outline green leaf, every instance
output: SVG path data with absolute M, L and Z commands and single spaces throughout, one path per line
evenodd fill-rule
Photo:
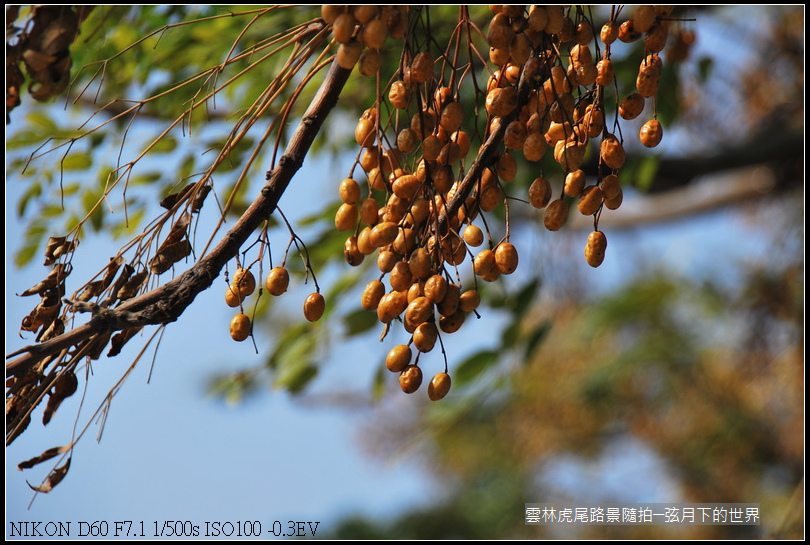
M 157 153 L 169 153 L 173 151 L 177 148 L 178 144 L 177 139 L 170 135 L 166 135 L 156 142 L 154 144 L 150 149 L 150 152 Z
M 86 153 L 76 153 L 74 154 L 69 154 L 60 164 L 61 168 L 66 171 L 74 171 L 85 170 L 91 167 L 93 163 L 91 156 Z
M 708 57 L 702 57 L 698 62 L 699 77 L 701 81 L 701 83 L 705 83 L 711 75 L 714 66 L 714 62 L 712 58 Z
M 27 244 L 16 253 L 15 258 L 15 265 L 19 268 L 23 267 L 32 261 L 37 252 L 39 248 L 39 242 L 34 242 L 36 243 Z
M 657 156 L 644 156 L 639 162 L 635 171 L 635 183 L 637 187 L 643 191 L 648 191 L 652 185 L 656 177 L 660 162 Z
M 521 326 L 519 321 L 515 321 L 508 327 L 503 331 L 501 338 L 501 345 L 505 347 L 509 347 L 514 346 L 518 339 L 520 332 Z
M 376 314 L 363 309 L 359 309 L 343 317 L 343 320 L 346 327 L 346 335 L 353 336 L 371 330 L 378 322 Z
M 298 393 L 312 380 L 318 375 L 318 367 L 306 360 L 299 360 L 285 366 L 278 374 L 274 383 L 275 387 L 284 388 L 294 394 Z
M 22 217 L 25 213 L 29 202 L 33 199 L 40 197 L 42 194 L 42 188 L 40 182 L 33 182 L 29 187 L 20 199 L 18 203 L 17 212 L 19 217 Z
M 134 176 L 130 178 L 128 183 L 132 185 L 144 185 L 151 184 L 158 181 L 163 177 L 163 173 L 156 171 L 145 173 Z
M 551 329 L 551 322 L 544 322 L 532 331 L 528 336 L 526 343 L 526 348 L 524 358 L 525 363 L 530 361 L 530 356 L 537 347 L 547 336 Z
M 372 398 L 376 401 L 380 400 L 384 393 L 385 389 L 386 377 L 390 375 L 390 374 L 383 362 L 376 366 L 377 369 L 373 378 L 372 393 Z
M 454 383 L 460 386 L 469 383 L 475 379 L 489 368 L 497 363 L 498 359 L 498 354 L 494 351 L 488 350 L 478 352 L 469 357 L 457 366 L 453 374 Z

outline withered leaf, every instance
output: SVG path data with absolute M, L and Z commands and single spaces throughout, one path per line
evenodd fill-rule
M 56 318 L 47 328 L 44 328 L 36 338 L 37 342 L 43 342 L 51 339 L 63 334 L 65 330 L 65 326 L 64 322 L 60 318 Z
M 120 266 L 124 264 L 125 260 L 122 256 L 118 256 L 110 259 L 110 263 L 107 267 L 107 271 L 104 278 L 102 282 L 103 287 L 102 290 L 110 286 Z
M 46 291 L 53 289 L 63 283 L 66 278 L 70 273 L 72 269 L 71 264 L 56 264 L 47 277 L 32 287 L 20 294 L 20 296 L 29 296 L 35 294 L 41 294 Z
M 118 291 L 116 295 L 118 299 L 122 301 L 133 297 L 144 282 L 148 276 L 148 272 L 145 270 L 142 271 L 132 276 Z
M 196 182 L 192 182 L 184 187 L 179 191 L 175 193 L 170 194 L 160 201 L 159 205 L 164 208 L 168 210 L 172 209 L 176 204 L 178 202 L 182 200 L 194 186 L 195 186 Z
M 158 275 L 167 271 L 173 264 L 190 255 L 191 251 L 191 245 L 188 240 L 182 240 L 167 246 L 164 242 L 157 254 L 150 262 L 150 271 L 154 274 Z
M 105 281 L 101 280 L 88 283 L 87 286 L 78 297 L 75 298 L 76 300 L 86 302 L 92 298 L 102 293 L 105 288 L 104 282 Z
M 110 331 L 96 336 L 91 339 L 86 354 L 91 360 L 98 360 L 101 356 L 102 352 L 112 336 L 112 332 Z
M 161 246 L 161 250 L 164 247 L 175 243 L 186 237 L 188 227 L 191 221 L 191 215 L 188 213 L 183 213 L 173 225 L 166 239 Z
M 130 328 L 119 332 L 114 335 L 111 340 L 111 348 L 106 357 L 112 357 L 118 355 L 125 344 L 143 328 Z
M 71 445 L 65 445 L 48 449 L 41 454 L 31 459 L 18 464 L 18 469 L 22 470 L 30 468 L 38 464 L 53 458 L 70 450 Z
M 198 190 L 192 201 L 191 209 L 192 213 L 198 213 L 201 209 L 207 196 L 213 186 L 205 185 Z
M 64 479 L 69 469 L 71 459 L 69 458 L 66 463 L 62 466 L 53 470 L 48 477 L 44 484 L 36 487 L 26 481 L 30 488 L 38 492 L 48 493 Z
M 61 308 L 61 301 L 56 299 L 54 304 L 48 305 L 55 300 L 43 298 L 28 316 L 23 319 L 21 326 L 21 330 L 35 332 L 43 325 L 47 328 L 57 317 Z
M 115 302 L 118 291 L 126 284 L 135 271 L 135 268 L 129 264 L 125 264 L 118 279 L 115 282 L 106 301 L 106 306 L 110 306 L 114 302 Z
M 67 241 L 65 237 L 50 237 L 47 244 L 45 254 L 45 260 L 44 265 L 48 266 L 54 263 L 61 256 L 74 250 L 77 246 L 78 240 Z
M 74 372 L 67 371 L 57 378 L 53 385 L 52 390 L 49 394 L 48 401 L 43 416 L 43 425 L 47 425 L 64 399 L 68 398 L 75 393 L 78 387 L 78 380 Z

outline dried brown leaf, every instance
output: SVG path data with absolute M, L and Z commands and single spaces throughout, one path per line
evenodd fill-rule
M 166 239 L 161 246 L 161 249 L 166 246 L 173 244 L 185 238 L 186 238 L 188 226 L 190 225 L 191 219 L 191 215 L 188 213 L 184 213 L 177 220 L 172 227 Z
M 168 210 L 172 209 L 177 203 L 181 201 L 196 184 L 196 182 L 192 182 L 184 187 L 179 191 L 175 193 L 170 194 L 160 201 L 159 205 L 164 208 Z
M 117 298 L 122 301 L 130 298 L 134 296 L 147 278 L 149 273 L 145 270 L 142 271 L 132 276 L 116 293 Z
M 173 264 L 190 255 L 191 251 L 191 246 L 188 240 L 182 240 L 167 246 L 164 244 L 160 249 L 158 253 L 150 262 L 150 271 L 154 274 L 161 274 L 167 271 Z
M 102 293 L 106 286 L 104 286 L 104 281 L 95 281 L 87 284 L 87 286 L 83 292 L 75 299 L 79 301 L 86 302 Z
M 31 459 L 18 464 L 18 469 L 21 470 L 27 469 L 53 458 L 70 450 L 71 445 L 65 445 L 48 449 L 41 454 Z
M 56 288 L 63 283 L 66 278 L 70 273 L 73 268 L 68 264 L 56 264 L 47 277 L 32 287 L 20 294 L 20 296 L 29 296 L 35 294 L 41 294 L 49 290 Z
M 59 257 L 69 252 L 73 251 L 76 247 L 78 242 L 77 240 L 67 241 L 65 237 L 50 237 L 47 244 L 45 254 L 45 260 L 44 265 L 48 266 L 56 262 Z
M 112 357 L 118 355 L 125 344 L 143 328 L 131 328 L 119 332 L 114 335 L 111 340 L 111 348 L 106 357 Z
M 43 416 L 43 425 L 47 425 L 64 399 L 68 398 L 74 394 L 78 387 L 78 380 L 74 372 L 68 371 L 59 376 L 53 384 Z
M 53 470 L 49 475 L 44 484 L 36 487 L 28 483 L 29 487 L 38 492 L 48 493 L 64 479 L 69 469 L 71 459 L 69 458 L 66 463 L 62 466 Z
M 191 209 L 192 213 L 196 213 L 200 211 L 204 203 L 204 202 L 212 187 L 209 185 L 205 185 L 199 189 L 193 199 Z

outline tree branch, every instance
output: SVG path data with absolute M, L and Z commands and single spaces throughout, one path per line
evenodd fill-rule
M 53 339 L 37 345 L 30 345 L 8 356 L 25 354 L 5 364 L 7 375 L 22 376 L 37 363 L 48 357 L 98 334 L 127 328 L 168 323 L 177 320 L 198 295 L 212 284 L 228 261 L 238 254 L 239 249 L 249 237 L 275 210 L 280 198 L 299 169 L 325 120 L 337 103 L 340 93 L 352 72 L 333 62 L 316 96 L 298 126 L 276 168 L 267 173 L 267 182 L 251 205 L 211 252 L 178 277 L 151 291 L 129 300 L 114 309 L 103 309 L 94 313 L 89 323 L 77 327 Z

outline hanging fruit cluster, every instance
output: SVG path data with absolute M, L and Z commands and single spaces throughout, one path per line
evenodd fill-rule
M 613 10 L 599 32 L 590 12 L 581 7 L 493 5 L 485 33 L 472 23 L 466 6 L 459 6 L 459 22 L 441 51 L 432 37 L 427 6 L 322 6 L 322 18 L 331 28 L 338 64 L 347 70 L 357 66 L 362 76 L 377 79 L 376 101 L 358 119 L 354 135 L 360 150 L 349 175 L 339 183 L 338 193 L 342 202 L 335 215 L 335 228 L 349 233 L 344 246 L 345 262 L 356 267 L 374 253 L 380 277 L 369 282 L 361 297 L 362 308 L 376 313 L 386 335 L 393 321 L 401 322 L 411 340 L 392 348 L 386 359 L 387 369 L 400 375 L 400 386 L 407 394 L 417 391 L 423 379 L 418 357 L 441 343 L 441 334 L 457 332 L 479 304 L 478 281 L 492 282 L 518 269 L 518 249 L 510 242 L 508 185 L 517 177 L 519 156 L 539 172 L 528 188 L 528 203 L 544 212 L 544 226 L 553 232 L 564 227 L 572 203 L 580 214 L 593 217 L 594 227 L 585 244 L 585 260 L 595 268 L 604 261 L 608 238 L 597 227 L 604 209 L 617 210 L 624 196 L 618 174 L 627 159 L 619 119 L 636 119 L 658 92 L 663 63 L 658 54 L 664 49 L 668 36 L 672 6 L 640 6 Z M 633 91 L 621 96 L 611 58 L 612 44 L 643 39 L 644 49 Z M 251 272 L 239 268 L 226 292 L 226 303 L 235 308 L 256 288 Z M 382 48 L 389 37 L 402 40 L 400 66 L 393 75 L 383 73 Z M 645 147 L 656 147 L 664 134 L 653 108 L 652 118 L 642 126 L 638 139 Z M 445 356 L 445 370 L 435 375 L 427 391 L 431 400 L 442 399 L 451 388 Z M 564 184 L 558 196 L 543 173 L 548 152 L 564 173 Z M 290 278 L 284 266 L 272 269 L 265 286 L 275 296 L 285 292 Z M 304 316 L 312 322 L 325 312 L 323 296 L 313 292 L 304 304 Z M 231 336 L 240 342 L 250 336 L 251 320 L 240 312 L 231 323 Z M 506 220 L 503 237 L 495 234 L 485 215 L 503 206 Z M 462 283 L 460 269 L 468 258 L 474 274 L 469 285 Z M 582 169 L 590 148 L 597 155 L 596 168 Z M 354 173 L 358 165 L 366 177 L 358 182 Z M 485 40 L 489 53 L 479 53 Z
M 555 232 L 565 224 L 571 200 L 575 198 L 578 212 L 594 218 L 594 230 L 588 237 L 584 252 L 587 263 L 597 268 L 604 259 L 608 241 L 597 225 L 603 209 L 616 210 L 624 197 L 618 175 L 626 159 L 619 121 L 609 122 L 611 112 L 629 120 L 639 116 L 658 89 L 662 67 L 660 53 L 666 44 L 672 6 L 637 6 L 629 15 L 615 9 L 599 33 L 589 12 L 576 6 L 489 6 L 493 14 L 486 33 L 489 63 L 484 69 L 486 88 L 480 88 L 475 74 L 481 64 L 467 10 L 460 6 L 460 20 L 444 51 L 437 51 L 423 9 L 323 6 L 324 19 L 331 24 L 341 50 L 353 49 L 353 53 L 337 56 L 346 69 L 359 62 L 361 75 L 377 77 L 381 91 L 375 104 L 362 113 L 354 134 L 361 149 L 356 162 L 367 176 L 362 186 L 352 174 L 340 182 L 338 190 L 342 203 L 335 216 L 336 229 L 350 232 L 343 251 L 348 264 L 357 266 L 369 255 L 376 254 L 380 277 L 369 282 L 362 296 L 362 308 L 375 312 L 386 330 L 397 319 L 411 336 L 410 342 L 393 347 L 386 358 L 387 369 L 400 374 L 400 387 L 407 393 L 415 392 L 423 381 L 418 356 L 432 350 L 442 334 L 456 332 L 481 301 L 476 286 L 478 279 L 489 282 L 516 271 L 519 251 L 509 241 L 507 186 L 517 176 L 518 154 L 541 170 L 547 149 L 565 173 L 563 192 L 553 201 L 551 184 L 541 173 L 529 187 L 528 200 L 534 208 L 545 209 L 544 227 Z M 645 52 L 639 67 L 635 90 L 619 101 L 610 50 L 616 40 L 626 43 L 643 39 Z M 381 62 L 362 62 L 383 43 L 385 30 L 398 37 L 406 16 L 408 29 L 398 72 L 391 78 L 380 73 Z M 494 237 L 483 215 L 504 203 L 506 217 L 505 237 Z M 655 147 L 661 140 L 663 128 L 654 116 L 642 127 L 639 138 L 644 147 Z M 442 399 L 451 385 L 446 371 L 435 376 L 429 388 L 430 399 Z M 596 177 L 587 175 L 581 167 L 590 146 L 599 154 Z M 463 287 L 458 269 L 470 255 L 474 274 L 472 285 Z M 475 225 L 479 217 L 487 233 Z

